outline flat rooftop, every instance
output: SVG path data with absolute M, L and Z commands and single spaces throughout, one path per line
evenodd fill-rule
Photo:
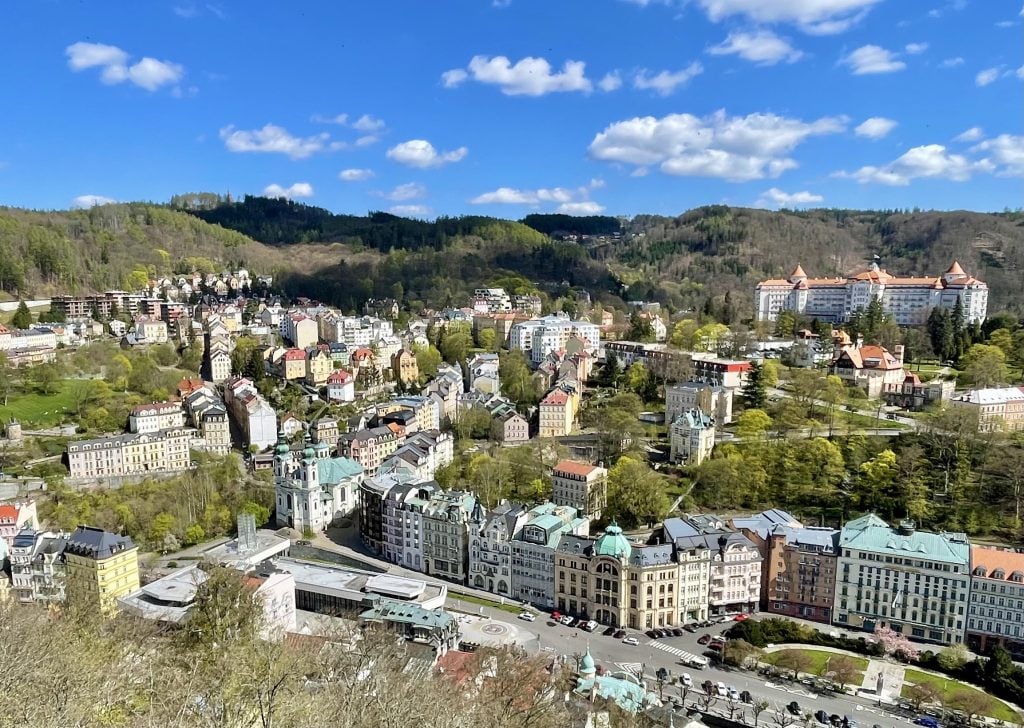
M 256 533 L 256 543 L 254 548 L 248 549 L 240 549 L 238 540 L 234 539 L 209 549 L 202 554 L 204 559 L 214 561 L 223 565 L 244 570 L 243 566 L 253 566 L 288 550 L 291 544 L 288 538 L 276 535 L 273 531 L 259 530 Z
M 297 590 L 310 591 L 334 595 L 354 601 L 360 601 L 368 595 L 376 595 L 413 603 L 422 603 L 444 597 L 444 587 L 420 580 L 385 574 L 375 574 L 323 563 L 284 557 L 274 559 L 274 567 L 292 574 L 295 580 Z

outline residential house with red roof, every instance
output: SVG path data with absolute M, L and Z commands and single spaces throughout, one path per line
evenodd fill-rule
M 5 554 L 13 544 L 14 536 L 23 528 L 39 529 L 39 525 L 35 501 L 29 500 L 23 502 L 0 504 L 0 537 L 6 544 Z
M 869 398 L 877 398 L 889 389 L 902 386 L 906 377 L 903 361 L 904 349 L 902 345 L 895 346 L 895 353 L 890 353 L 886 348 L 879 345 L 852 345 L 841 348 L 836 354 L 830 366 L 830 374 L 837 376 L 847 384 L 864 390 Z
M 608 471 L 602 467 L 571 460 L 562 460 L 552 468 L 552 481 L 553 485 L 552 500 L 556 505 L 575 508 L 580 517 L 596 520 L 600 519 L 601 513 L 607 504 L 607 481 Z

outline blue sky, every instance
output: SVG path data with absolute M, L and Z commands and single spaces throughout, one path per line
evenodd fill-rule
M 421 216 L 476 213 L 518 218 L 530 212 L 673 214 L 703 204 L 1000 210 L 1024 203 L 1024 63 L 1021 0 L 360 0 L 284 2 L 68 2 L 40 0 L 8 6 L 0 23 L 0 59 L 8 70 L 0 78 L 0 205 L 58 209 L 105 199 L 166 201 L 174 193 L 200 191 L 285 195 L 339 212 L 382 210 Z

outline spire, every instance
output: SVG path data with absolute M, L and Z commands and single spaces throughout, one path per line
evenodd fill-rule
M 954 261 L 950 267 L 946 272 L 946 276 L 954 277 L 967 276 L 964 270 L 961 266 L 958 261 L 954 260 Z
M 794 284 L 807 281 L 807 276 L 802 266 L 798 263 L 797 265 L 790 275 L 789 281 Z

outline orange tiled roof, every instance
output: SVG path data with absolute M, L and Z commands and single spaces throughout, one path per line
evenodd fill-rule
M 992 579 L 992 574 L 998 569 L 1002 569 L 1004 573 L 1003 578 L 1008 580 L 1014 571 L 1024 573 L 1024 553 L 1020 553 L 998 549 L 978 546 L 971 546 L 971 565 L 972 571 L 980 566 L 986 570 L 986 576 Z
M 556 473 L 560 472 L 578 476 L 585 477 L 597 470 L 597 466 L 570 460 L 563 460 L 556 464 L 552 470 Z

